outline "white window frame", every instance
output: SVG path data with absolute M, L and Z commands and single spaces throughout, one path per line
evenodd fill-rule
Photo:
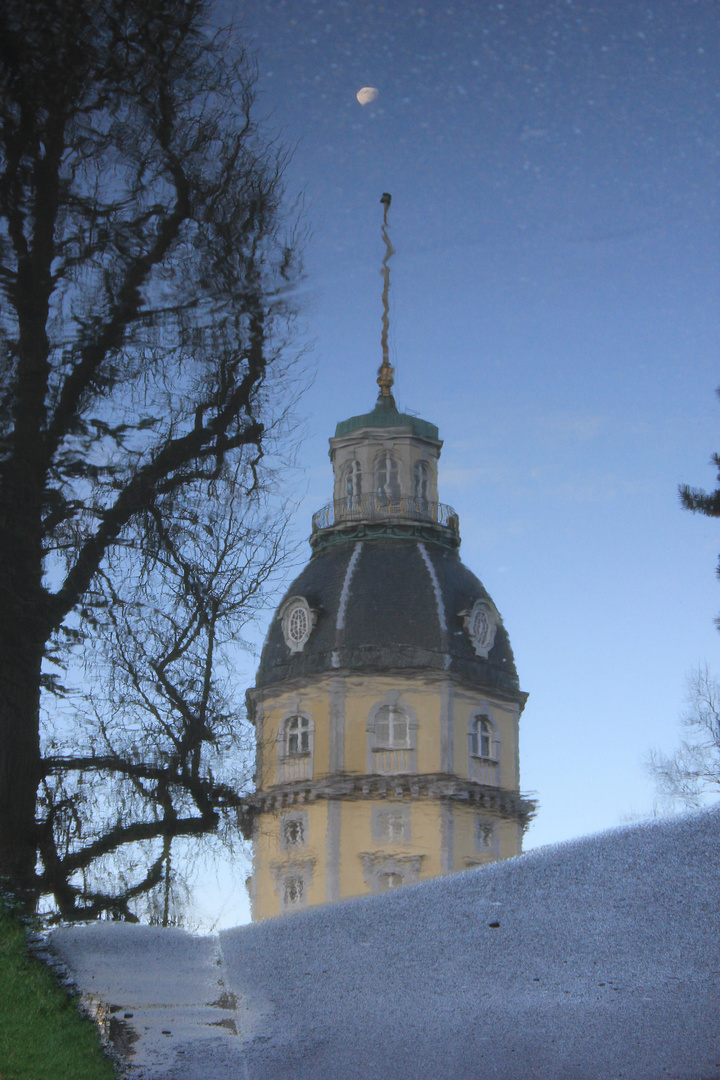
M 281 784 L 311 780 L 314 772 L 314 724 L 311 716 L 296 704 L 295 708 L 287 713 L 281 721 L 277 730 L 277 782 Z
M 471 719 L 469 734 L 469 751 L 471 757 L 497 764 L 499 761 L 499 740 L 496 725 L 490 715 L 485 712 L 474 713 Z M 483 743 L 487 739 L 487 753 L 483 753 Z
M 313 738 L 314 730 L 311 718 L 305 714 L 297 712 L 286 718 L 283 722 L 282 751 L 285 758 L 313 756 Z M 295 750 L 290 748 L 290 741 L 296 733 L 298 737 L 298 746 Z M 303 742 L 307 743 L 305 747 L 301 746 Z M 290 730 L 294 726 L 296 731 Z
M 385 775 L 417 773 L 417 741 L 418 721 L 414 710 L 403 701 L 399 692 L 393 690 L 387 694 L 385 699 L 376 703 L 370 711 L 366 728 L 367 736 L 367 773 Z M 387 740 L 379 740 L 377 736 L 377 719 L 388 710 L 388 723 L 389 736 Z M 393 737 L 394 718 L 401 719 L 406 724 L 404 741 Z
M 317 621 L 317 614 L 310 606 L 304 596 L 292 596 L 285 601 L 279 611 L 281 626 L 285 642 L 291 653 L 302 652 L 312 633 Z M 303 627 L 302 632 L 298 633 L 296 627 L 302 617 Z
M 500 620 L 499 614 L 493 604 L 489 600 L 477 599 L 469 610 L 459 612 L 463 619 L 466 631 L 473 645 L 476 655 L 486 659 L 493 648 Z M 482 624 L 482 632 L 478 628 Z
M 374 749 L 411 749 L 410 718 L 406 710 L 394 703 L 390 703 L 379 708 L 376 713 L 374 723 Z M 381 723 L 384 727 L 387 723 L 388 736 L 386 740 L 381 741 L 378 736 L 378 727 Z M 404 736 L 400 736 L 397 729 L 404 729 Z M 387 710 L 387 719 L 383 716 Z

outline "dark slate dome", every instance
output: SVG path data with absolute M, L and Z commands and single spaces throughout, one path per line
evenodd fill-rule
M 282 603 L 269 628 L 256 679 L 258 689 L 330 671 L 376 672 L 420 670 L 454 673 L 470 684 L 518 692 L 518 680 L 508 636 L 501 622 L 487 659 L 478 656 L 464 625 L 463 615 L 479 600 L 492 602 L 479 580 L 462 563 L 456 551 L 444 545 L 397 538 L 376 538 L 360 542 L 341 542 L 319 549 L 289 588 L 283 602 L 293 596 L 304 597 L 318 619 L 302 651 L 291 652 L 285 641 L 281 619 Z

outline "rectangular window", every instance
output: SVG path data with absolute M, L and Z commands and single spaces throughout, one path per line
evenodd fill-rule
M 284 738 L 285 744 L 284 751 L 287 756 L 299 756 L 311 753 L 311 722 L 306 716 L 294 716 L 286 720 L 282 729 L 280 739 L 284 730 Z
M 281 824 L 281 833 L 283 846 L 286 848 L 305 845 L 307 834 L 306 820 L 302 814 L 283 817 Z
M 398 873 L 394 872 L 380 874 L 378 881 L 380 891 L 387 891 L 400 887 L 404 884 L 402 876 Z
M 306 729 L 300 732 L 294 731 L 289 733 L 288 740 L 288 754 L 295 755 L 309 753 L 309 733 Z
M 410 807 L 399 804 L 391 804 L 383 806 L 372 806 L 371 828 L 373 841 L 378 844 L 410 844 L 411 832 Z
M 375 747 L 380 748 L 409 748 L 409 725 L 408 718 L 403 710 L 391 705 L 383 707 L 378 711 L 375 721 Z
M 489 854 L 497 854 L 498 850 L 498 836 L 495 822 L 486 818 L 478 817 L 475 822 L 475 850 Z
M 284 903 L 286 907 L 298 906 L 302 905 L 304 898 L 304 882 L 302 877 L 293 876 L 285 879 L 284 886 Z

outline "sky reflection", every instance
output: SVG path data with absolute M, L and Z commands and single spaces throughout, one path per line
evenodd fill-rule
M 653 789 L 642 767 L 650 745 L 673 746 L 689 668 L 718 652 L 712 621 L 720 606 L 713 570 L 720 538 L 714 524 L 679 511 L 677 482 L 713 485 L 708 456 L 717 447 L 718 319 L 718 148 L 720 4 L 706 0 L 459 3 L 393 6 L 375 3 L 264 0 L 231 10 L 258 54 L 260 109 L 284 141 L 297 147 L 288 174 L 289 192 L 304 190 L 312 238 L 308 247 L 305 315 L 319 375 L 304 404 L 310 434 L 300 454 L 308 470 L 308 493 L 296 517 L 298 532 L 308 534 L 310 514 L 330 498 L 331 473 L 325 450 L 336 421 L 372 407 L 380 355 L 382 191 L 392 192 L 393 271 L 390 340 L 398 404 L 438 424 L 445 444 L 440 464 L 440 497 L 460 513 L 463 561 L 481 578 L 502 612 L 529 701 L 521 725 L 522 787 L 537 792 L 541 810 L 528 835 L 528 847 L 604 828 L 652 809 Z M 377 100 L 362 106 L 355 95 L 362 86 L 379 88 Z

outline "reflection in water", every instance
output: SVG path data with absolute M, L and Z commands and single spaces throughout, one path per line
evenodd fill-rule
M 522 830 L 533 806 L 517 794 L 517 720 L 521 701 L 501 700 L 496 689 L 470 686 L 430 668 L 423 671 L 317 674 L 300 685 L 256 690 L 256 721 L 263 732 L 253 884 L 253 918 L 262 918 L 313 904 L 385 890 L 519 854 Z M 287 748 L 283 717 L 288 705 L 300 708 L 315 721 L 313 751 L 303 761 L 309 780 L 286 780 Z M 482 695 L 482 707 L 493 715 L 497 733 L 495 762 L 472 754 L 473 715 Z M 378 739 L 388 740 L 377 713 L 393 707 L 409 730 L 407 747 L 375 746 Z M 393 704 L 376 706 L 392 698 Z
M 477 578 L 459 561 L 459 525 L 454 511 L 439 512 L 436 468 L 442 445 L 435 425 L 399 412 L 394 401 L 384 322 L 380 391 L 374 411 L 339 423 L 329 445 L 334 473 L 333 511 L 314 515 L 310 562 L 291 586 L 270 627 L 254 688 L 247 696 L 256 727 L 258 754 L 254 874 L 250 885 L 255 920 L 346 897 L 379 892 L 519 854 L 522 834 L 535 806 L 519 794 L 518 724 L 526 696 L 519 688 L 510 644 L 497 609 Z M 390 246 L 385 202 L 384 312 L 387 317 Z
M 259 56 L 260 104 L 297 147 L 288 171 L 288 190 L 306 190 L 313 236 L 306 258 L 320 377 L 306 400 L 313 421 L 305 461 L 315 477 L 325 452 L 313 441 L 319 427 L 365 408 L 357 379 L 377 339 L 374 260 L 377 201 L 385 187 L 392 192 L 392 319 L 400 348 L 389 350 L 405 402 L 443 424 L 444 499 L 464 502 L 464 558 L 488 580 L 507 582 L 498 601 L 523 649 L 521 675 L 532 664 L 532 703 L 551 702 L 552 753 L 542 711 L 524 729 L 523 778 L 543 791 L 543 812 L 533 845 L 608 827 L 653 801 L 640 762 L 681 707 L 683 671 L 714 647 L 705 576 L 712 562 L 699 546 L 698 531 L 674 510 L 676 482 L 704 483 L 698 468 L 714 446 L 718 321 L 718 93 L 720 5 L 716 0 L 549 0 L 542 2 L 403 4 L 265 0 L 243 8 Z M 622 713 L 625 736 L 596 769 L 598 733 Z M 380 95 L 361 106 L 355 96 L 366 84 Z M 666 611 L 673 610 L 676 632 L 668 636 Z M 632 618 L 617 618 L 632 600 Z

